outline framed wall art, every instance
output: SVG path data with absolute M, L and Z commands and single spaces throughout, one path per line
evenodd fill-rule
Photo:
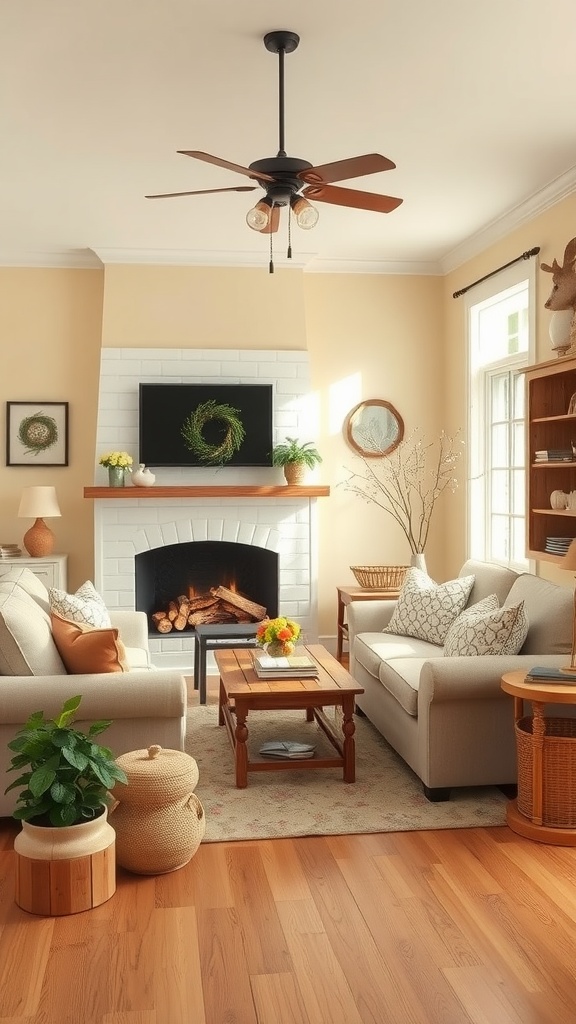
M 6 466 L 68 466 L 68 402 L 49 402 L 7 402 L 6 437 Z

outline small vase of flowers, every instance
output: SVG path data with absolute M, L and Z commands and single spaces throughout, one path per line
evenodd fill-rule
M 273 657 L 278 657 L 290 655 L 294 652 L 295 644 L 301 633 L 301 628 L 295 621 L 282 617 L 264 620 L 257 629 L 256 641 L 259 646 L 264 647 L 269 655 Z
M 121 487 L 125 486 L 125 473 L 130 472 L 133 461 L 132 457 L 126 452 L 122 451 L 112 451 L 101 456 L 98 463 L 108 469 L 109 483 L 109 487 Z

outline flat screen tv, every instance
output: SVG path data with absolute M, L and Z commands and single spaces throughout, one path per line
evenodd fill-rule
M 265 384 L 141 383 L 139 387 L 139 461 L 153 467 L 271 466 L 273 407 L 273 386 Z M 223 406 L 234 410 L 233 415 L 211 415 L 211 410 Z

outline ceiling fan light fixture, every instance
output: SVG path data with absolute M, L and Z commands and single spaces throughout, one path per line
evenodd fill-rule
M 314 228 L 318 222 L 319 216 L 318 210 L 307 201 L 304 197 L 299 196 L 291 198 L 291 208 L 295 216 L 297 225 L 302 229 L 307 230 Z
M 271 213 L 271 203 L 265 198 L 260 201 L 252 208 L 248 212 L 246 216 L 246 222 L 251 229 L 259 232 L 265 229 L 269 225 Z

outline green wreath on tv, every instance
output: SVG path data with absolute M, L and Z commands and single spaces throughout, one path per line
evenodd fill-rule
M 181 432 L 188 449 L 196 454 L 199 460 L 209 465 L 220 465 L 230 460 L 235 452 L 239 450 L 245 437 L 245 431 L 239 416 L 239 410 L 232 407 L 227 404 L 219 404 L 213 399 L 199 405 L 184 422 Z M 206 425 L 215 421 L 223 425 L 224 433 L 220 440 L 216 443 L 210 443 L 205 439 L 203 431 Z

